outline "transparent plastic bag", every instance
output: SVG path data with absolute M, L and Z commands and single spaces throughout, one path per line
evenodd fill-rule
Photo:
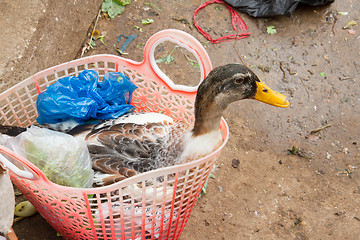
M 8 139 L 7 145 L 14 151 L 27 159 L 37 166 L 47 177 L 51 181 L 60 185 L 73 187 L 86 188 L 92 187 L 94 173 L 92 169 L 91 159 L 85 141 L 81 139 L 77 139 L 71 135 L 42 128 L 32 126 L 24 132 L 13 138 Z

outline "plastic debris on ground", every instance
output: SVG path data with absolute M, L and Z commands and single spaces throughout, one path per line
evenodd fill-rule
M 92 164 L 88 150 L 85 141 L 76 138 L 71 135 L 42 128 L 32 126 L 24 132 L 13 138 L 8 138 L 5 145 L 37 166 L 46 176 L 49 180 L 60 185 L 73 187 L 86 188 L 92 187 L 94 173 L 92 169 Z
M 128 35 L 128 36 L 121 34 L 120 34 L 117 40 L 117 42 L 120 42 L 122 38 L 125 38 L 126 40 L 122 45 L 120 49 L 116 49 L 120 54 L 124 54 L 125 52 L 125 50 L 129 45 L 137 36 L 136 34 L 132 35 Z
M 265 0 L 223 0 L 227 3 L 233 7 L 238 9 L 238 10 L 246 13 L 253 17 L 270 17 L 280 15 L 290 16 L 295 10 L 300 3 L 309 5 L 313 6 L 326 5 L 334 2 L 334 0 L 311 0 L 313 1 L 307 0 L 271 0 L 273 1 Z
M 216 3 L 221 4 L 221 3 L 226 5 L 230 11 L 231 17 L 232 26 L 235 31 L 237 31 L 237 27 L 238 25 L 241 31 L 245 31 L 247 30 L 247 26 L 243 20 L 240 16 L 232 7 L 227 4 L 222 0 L 212 0 L 207 2 L 206 2 L 201 5 L 197 8 L 193 14 L 194 25 L 203 36 L 209 41 L 213 43 L 218 43 L 226 41 L 242 39 L 243 38 L 249 37 L 251 33 L 247 32 L 232 34 L 224 36 L 214 39 L 205 31 L 198 25 L 196 18 L 197 13 L 202 9 L 209 5 L 210 4 Z
M 126 75 L 120 72 L 116 72 L 106 73 L 102 81 L 99 81 L 99 75 L 93 70 L 85 70 L 77 76 L 64 77 L 48 87 L 44 92 L 40 93 L 37 99 L 37 105 L 38 115 L 37 122 L 41 124 L 49 124 L 60 123 L 69 120 L 73 120 L 79 123 L 84 123 L 91 119 L 98 119 L 102 120 L 109 119 L 114 119 L 132 110 L 134 107 L 130 105 L 133 91 L 137 88 Z

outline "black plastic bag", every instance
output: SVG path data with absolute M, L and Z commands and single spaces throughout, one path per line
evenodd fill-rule
M 280 15 L 290 16 L 295 10 L 299 3 L 302 3 L 314 6 L 323 5 L 329 4 L 334 2 L 336 0 L 225 0 L 225 2 L 243 12 L 245 12 L 254 17 L 270 17 Z

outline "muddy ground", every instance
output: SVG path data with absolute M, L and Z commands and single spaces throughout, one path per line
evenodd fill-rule
M 352 20 L 360 24 L 359 14 L 360 8 L 353 0 L 337 1 L 331 5 L 323 7 L 300 6 L 291 17 L 279 17 L 264 19 L 256 19 L 241 13 L 251 33 L 249 38 L 216 44 L 209 43 L 192 25 L 192 13 L 203 1 L 151 1 L 137 0 L 127 6 L 123 14 L 111 20 L 100 17 L 95 28 L 104 36 L 105 47 L 98 39 L 95 47 L 86 52 L 84 56 L 102 53 L 119 54 L 115 48 L 119 34 L 138 34 L 137 38 L 127 48 L 125 57 L 138 61 L 142 60 L 143 45 L 151 35 L 162 29 L 173 28 L 186 31 L 201 41 L 208 52 L 214 67 L 228 63 L 244 61 L 266 84 L 288 96 L 291 103 L 291 108 L 281 109 L 250 100 L 233 103 L 224 114 L 230 128 L 230 139 L 218 161 L 214 179 L 210 179 L 207 194 L 198 201 L 180 239 L 360 239 L 360 171 L 359 130 L 360 108 L 359 85 L 360 30 L 358 25 L 342 28 Z M 11 62 L 12 72 L 4 71 L 1 78 L 3 89 L 16 83 L 36 72 L 56 64 L 80 57 L 84 43 L 88 42 L 87 30 L 92 31 L 100 2 L 74 5 L 62 3 L 61 8 L 55 7 L 55 1 L 43 1 L 42 8 L 47 10 L 53 20 L 60 15 L 64 22 L 73 21 L 64 34 L 57 33 L 58 21 L 47 21 L 48 14 L 41 15 L 38 21 L 28 22 L 27 29 L 35 29 L 31 39 L 19 58 Z M 212 4 L 198 14 L 199 24 L 215 37 L 233 33 L 230 23 L 230 14 L 224 5 Z M 171 78 L 190 85 L 196 85 L 200 73 L 186 58 L 180 48 L 173 52 L 174 62 L 159 65 Z M 13 224 L 19 239 L 59 239 L 49 225 L 38 215 Z M 166 56 L 174 47 L 166 45 L 158 47 L 157 58 Z M 267 33 L 266 26 L 274 25 L 277 31 L 273 36 Z M 141 19 L 153 19 L 154 23 L 142 26 Z M 58 46 L 50 39 L 65 37 Z M 233 159 L 241 161 L 237 169 L 232 166 Z M 88 14 L 86 18 L 77 15 L 75 11 Z M 42 37 L 35 34 L 47 28 Z M 20 14 L 20 18 L 28 12 L 25 8 Z M 158 9 L 143 3 L 152 2 Z M 11 29 L 7 29 L 10 34 L 16 35 Z M 140 26 L 142 31 L 133 27 Z M 349 12 L 344 15 L 337 12 Z

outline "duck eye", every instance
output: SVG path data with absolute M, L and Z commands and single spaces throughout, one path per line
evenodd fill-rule
M 236 84 L 241 84 L 243 81 L 244 80 L 240 78 L 236 78 L 235 81 Z

